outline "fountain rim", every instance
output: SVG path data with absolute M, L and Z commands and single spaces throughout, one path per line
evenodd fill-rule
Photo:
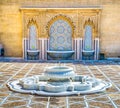
M 71 67 L 67 66 L 50 66 L 45 68 L 45 72 L 55 72 L 59 71 L 60 72 L 64 72 L 65 71 L 66 72 L 75 70 Z
M 47 53 L 74 53 L 76 51 L 72 50 L 67 51 L 63 51 L 57 50 L 59 51 L 55 50 L 51 51 L 53 50 L 47 50 Z
M 38 50 L 34 49 L 33 51 L 33 49 L 29 50 L 31 49 L 27 50 L 27 52 L 40 52 L 40 50 Z
M 82 50 L 82 52 L 89 52 L 87 53 L 91 52 L 95 52 L 95 50 Z
M 104 85 L 105 86 L 97 90 L 92 91 L 94 90 L 79 91 L 68 92 L 66 91 L 67 92 L 55 93 L 43 91 L 39 91 L 31 90 L 25 91 L 27 90 L 22 89 L 19 87 L 16 88 L 12 86 L 15 85 L 13 84 L 17 85 L 19 81 L 20 80 L 15 80 L 17 81 L 11 81 L 7 83 L 8 88 L 12 90 L 13 91 L 25 94 L 39 95 L 42 96 L 49 96 L 54 97 L 55 96 L 59 97 L 64 96 L 71 96 L 75 95 L 76 96 L 81 94 L 82 95 L 92 94 L 97 93 L 103 92 L 108 88 L 112 86 L 112 84 L 108 82 L 102 81 L 102 85 L 103 83 Z

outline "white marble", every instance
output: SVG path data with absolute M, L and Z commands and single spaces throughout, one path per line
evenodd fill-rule
M 47 50 L 48 55 L 51 57 L 59 59 L 67 59 L 71 57 L 71 56 L 76 52 L 72 50 L 70 51 L 53 51 Z
M 85 27 L 85 31 L 84 42 L 84 50 L 92 50 L 92 43 L 93 45 L 92 40 L 92 27 L 90 25 L 86 25 Z
M 41 95 L 50 96 L 59 96 L 83 94 L 87 94 L 100 92 L 104 91 L 108 88 L 111 87 L 111 84 L 96 78 L 93 78 L 89 76 L 76 75 L 72 67 L 64 66 L 60 66 L 61 65 L 57 66 L 53 66 L 45 68 L 45 73 L 42 75 L 37 75 L 30 77 L 24 78 L 14 81 L 10 82 L 7 84 L 11 90 L 16 91 L 22 93 L 28 93 Z

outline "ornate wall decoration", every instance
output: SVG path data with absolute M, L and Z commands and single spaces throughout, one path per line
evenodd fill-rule
M 51 27 L 52 24 L 56 21 L 60 19 L 65 21 L 71 26 L 72 30 L 72 35 L 73 37 L 75 27 L 72 21 L 69 17 L 68 17 L 64 15 L 60 14 L 54 17 L 48 22 L 46 28 L 49 36 L 49 31 Z M 60 28 L 59 27 L 59 29 L 60 29 Z M 62 29 L 62 28 L 61 27 L 61 29 Z
M 92 51 L 92 26 L 88 25 L 85 26 L 85 30 L 84 43 L 84 50 L 90 51 L 91 49 Z
M 84 25 L 84 29 L 86 25 L 89 25 L 93 27 L 94 30 L 95 28 L 95 26 L 92 20 L 90 20 L 90 17 L 89 19 L 85 21 Z
M 85 21 L 84 28 L 84 50 L 89 50 L 89 51 L 93 49 L 93 43 L 94 45 L 93 41 L 95 37 L 94 33 L 96 30 L 95 25 L 91 19 L 90 21 L 90 17 L 89 19 Z
M 37 48 L 37 44 L 38 30 L 38 26 L 35 20 L 31 19 L 31 21 L 30 19 L 27 25 L 28 33 L 29 45 L 29 49 L 32 50 L 36 50 Z
M 51 25 L 49 33 L 50 37 L 50 45 L 48 46 L 50 46 L 49 50 L 60 51 L 67 51 L 72 50 L 72 29 L 70 24 L 64 20 L 60 19 L 58 20 L 57 20 Z
M 29 28 L 29 49 L 32 50 L 36 50 L 37 48 L 37 30 L 35 25 L 33 24 L 34 25 L 30 25 Z
M 29 19 L 29 21 L 27 25 L 27 27 L 28 29 L 31 25 L 35 25 L 38 29 L 38 26 L 36 22 L 36 19 L 35 21 L 32 17 L 32 19 Z
M 83 29 L 84 27 L 84 32 L 85 30 L 86 25 L 88 25 L 92 27 L 92 35 L 93 39 L 98 36 L 96 35 L 97 29 L 97 24 L 93 23 L 96 21 L 94 19 L 94 21 L 89 18 L 84 22 Z
M 51 50 L 59 50 L 63 51 L 64 50 L 68 51 L 73 49 L 77 55 L 76 54 L 75 58 L 79 59 L 79 55 L 81 58 L 81 54 L 77 52 L 81 51 L 83 48 L 82 44 L 78 42 L 83 42 L 80 40 L 84 39 L 85 33 L 87 37 L 90 32 L 92 37 L 92 41 L 92 43 L 100 31 L 100 22 L 98 22 L 100 9 L 98 9 L 99 11 L 96 11 L 96 9 L 45 9 L 28 9 L 24 8 L 22 9 L 23 23 L 23 31 L 24 37 L 26 40 L 30 39 L 26 36 L 29 36 L 29 32 L 28 29 L 32 24 L 36 26 L 37 35 L 39 39 L 37 42 L 38 46 L 38 49 L 42 50 L 42 56 L 40 55 L 43 59 L 44 58 L 43 55 L 45 55 L 46 56 L 44 52 L 45 51 L 48 49 Z M 49 43 L 49 48 L 46 47 L 42 48 L 47 42 L 44 42 L 44 44 L 42 39 L 43 39 L 49 40 L 46 38 L 48 38 L 50 39 L 48 43 Z M 73 44 L 72 42 L 72 38 L 76 40 L 78 41 L 73 41 Z M 85 26 L 87 26 L 87 25 L 92 27 L 89 29 L 90 28 Z M 31 34 L 35 34 L 33 31 Z M 91 42 L 85 42 L 90 44 Z M 28 48 L 27 44 L 26 47 L 27 48 Z M 34 28 L 35 27 L 31 28 L 34 29 Z M 89 37 L 88 41 L 90 39 Z M 27 43 L 28 45 L 27 41 L 25 44 Z M 78 45 L 80 44 L 81 46 Z M 86 39 L 85 41 L 87 41 Z M 65 26 L 66 25 L 68 26 Z M 42 40 L 42 43 L 41 41 Z M 91 47 L 90 48 L 91 50 Z M 77 49 L 79 50 L 76 50 Z
M 35 25 L 37 29 L 37 33 L 39 36 L 40 32 L 39 21 L 39 16 L 38 15 L 30 14 L 30 15 L 25 13 L 24 16 L 24 24 L 23 22 L 24 26 L 24 36 L 28 38 L 29 37 L 28 30 L 30 25 Z

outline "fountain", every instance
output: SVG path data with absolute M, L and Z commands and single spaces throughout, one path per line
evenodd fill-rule
M 74 72 L 74 68 L 67 66 L 62 66 L 59 62 L 59 64 L 58 66 L 54 66 L 46 67 L 43 74 L 41 75 L 37 75 L 30 77 L 19 79 L 15 81 L 9 82 L 8 81 L 8 86 L 11 90 L 16 91 L 22 93 L 28 93 L 40 95 L 49 96 L 61 96 L 72 95 L 85 94 L 89 94 L 94 93 L 101 92 L 105 90 L 110 87 L 111 87 L 111 84 L 107 82 L 100 80 L 102 79 L 93 78 L 89 76 L 78 75 Z
M 27 59 L 30 60 L 38 60 L 39 58 L 39 52 L 41 51 L 37 50 L 27 50 Z
M 76 51 L 70 50 L 72 51 L 52 51 L 48 50 L 47 52 L 50 57 L 56 60 L 58 59 L 61 60 L 66 60 L 70 59 L 75 52 Z

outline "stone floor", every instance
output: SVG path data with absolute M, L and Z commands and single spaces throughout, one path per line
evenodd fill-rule
M 37 74 L 37 75 L 42 74 L 45 67 L 48 66 L 56 65 L 56 63 L 31 63 L 25 62 L 27 63 L 21 62 L 23 63 L 17 62 L 0 62 L 0 108 L 120 108 L 120 62 L 104 61 L 82 61 L 84 62 L 65 63 L 65 65 L 72 66 L 76 67 L 76 72 L 77 74 L 94 76 L 96 77 L 112 83 L 112 87 L 107 90 L 104 92 L 95 94 L 85 95 L 74 96 L 64 97 L 46 97 L 34 95 L 17 93 L 10 90 L 9 90 L 7 86 L 6 87 L 7 82 L 21 78 L 31 76 Z

